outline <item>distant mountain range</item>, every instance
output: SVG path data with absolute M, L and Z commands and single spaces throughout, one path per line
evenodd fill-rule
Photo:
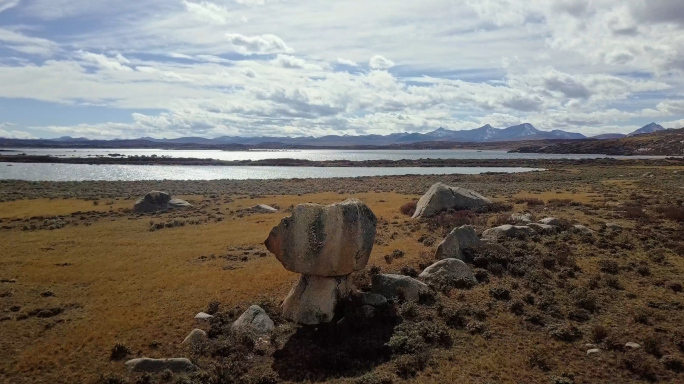
M 387 135 L 330 135 L 319 137 L 278 137 L 270 136 L 254 137 L 224 136 L 211 139 L 200 137 L 184 137 L 172 139 L 161 139 L 146 137 L 130 140 L 90 140 L 84 137 L 74 138 L 67 136 L 54 139 L 22 140 L 23 144 L 31 145 L 31 141 L 41 145 L 58 142 L 61 147 L 71 143 L 81 146 L 92 144 L 100 146 L 109 143 L 119 145 L 138 145 L 142 144 L 220 146 L 308 147 L 337 147 L 392 146 L 397 147 L 422 143 L 483 143 L 549 140 L 579 140 L 588 138 L 581 134 L 560 130 L 544 131 L 536 129 L 532 124 L 525 123 L 505 128 L 495 128 L 488 124 L 475 129 L 454 131 L 442 128 L 426 133 L 395 133 Z M 655 123 L 651 123 L 627 135 L 619 134 L 605 134 L 594 137 L 593 139 L 613 139 L 665 130 L 662 126 Z M 0 144 L 5 143 L 10 139 L 2 139 Z

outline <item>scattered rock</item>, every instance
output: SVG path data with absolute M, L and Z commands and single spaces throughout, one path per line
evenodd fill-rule
M 518 237 L 525 237 L 533 235 L 536 233 L 535 230 L 528 226 L 516 226 L 507 224 L 497 227 L 488 229 L 483 232 L 482 237 L 484 239 L 492 241 L 496 241 L 500 237 L 509 237 L 513 238 Z
M 287 270 L 301 274 L 326 277 L 343 276 L 362 269 L 366 266 L 375 239 L 377 218 L 366 204 L 356 199 L 350 199 L 343 202 L 325 206 L 316 204 L 300 204 L 294 210 L 292 216 L 283 219 L 278 226 L 274 227 L 265 242 L 266 247 L 274 254 Z
M 561 223 L 559 219 L 552 217 L 547 217 L 549 218 L 545 218 L 539 221 L 539 223 L 547 225 L 556 226 L 561 226 Z
M 191 345 L 199 343 L 206 340 L 207 338 L 207 333 L 204 331 L 200 329 L 193 329 L 183 341 L 180 345 Z
M 144 372 L 155 373 L 163 371 L 167 369 L 175 373 L 188 372 L 194 371 L 198 368 L 188 359 L 184 358 L 155 359 L 142 357 L 144 358 L 138 358 L 126 361 L 125 364 L 128 370 L 132 372 Z
M 532 223 L 528 225 L 528 226 L 534 230 L 536 232 L 542 234 L 552 234 L 558 232 L 558 228 L 559 227 L 550 225 L 537 223 Z
M 208 320 L 212 318 L 213 318 L 213 316 L 204 312 L 199 312 L 199 313 L 195 315 L 194 319 L 199 320 Z
M 186 208 L 191 206 L 188 202 L 180 199 L 171 199 L 171 197 L 168 193 L 159 191 L 151 191 L 142 198 L 137 201 L 134 205 L 133 212 L 151 212 L 170 209 Z
M 268 205 L 262 204 L 255 206 L 251 208 L 251 210 L 257 213 L 274 213 L 278 211 L 279 210 L 275 208 Z
M 600 349 L 599 349 L 593 348 L 595 349 L 590 349 L 586 351 L 587 355 L 597 354 L 600 353 Z
M 443 211 L 451 209 L 456 210 L 476 209 L 491 204 L 491 200 L 474 191 L 459 187 L 451 187 L 441 183 L 436 183 L 422 196 L 418 202 L 413 218 L 426 217 L 433 216 Z
M 427 285 L 424 283 L 408 276 L 389 274 L 377 274 L 372 276 L 372 292 L 379 294 L 389 299 L 397 299 L 401 293 L 406 301 L 418 301 L 420 293 L 429 289 Z
M 573 232 L 580 234 L 587 235 L 593 235 L 594 231 L 583 225 L 578 224 L 573 226 Z
M 435 257 L 438 260 L 451 258 L 463 260 L 464 257 L 463 250 L 478 246 L 481 242 L 472 226 L 465 225 L 451 231 L 439 245 L 436 252 Z
M 532 222 L 532 215 L 529 213 L 523 213 L 525 214 L 517 213 L 513 213 L 510 218 L 511 221 L 517 224 L 528 224 Z
M 336 277 L 323 277 L 306 275 L 302 275 L 285 299 L 282 305 L 284 317 L 295 322 L 306 324 L 318 324 L 328 322 L 333 319 L 335 309 L 339 300 L 347 296 L 351 290 L 346 276 Z
M 245 328 L 250 329 L 260 336 L 272 332 L 275 328 L 274 322 L 270 318 L 268 315 L 260 306 L 252 305 L 232 324 L 232 328 L 236 329 L 241 328 Z
M 606 229 L 616 232 L 622 231 L 623 229 L 623 227 L 615 223 L 605 223 Z
M 379 294 L 371 293 L 362 293 L 361 298 L 361 300 L 362 304 L 377 307 L 387 304 L 387 299 L 383 296 Z
M 642 347 L 638 344 L 633 342 L 627 342 L 625 345 L 626 348 L 633 349 L 638 349 Z
M 477 280 L 467 264 L 466 264 L 461 260 L 453 258 L 449 258 L 437 262 L 426 268 L 418 277 L 427 282 L 440 279 L 448 279 L 454 281 L 461 280 L 465 280 L 469 281 L 473 284 L 477 284 Z

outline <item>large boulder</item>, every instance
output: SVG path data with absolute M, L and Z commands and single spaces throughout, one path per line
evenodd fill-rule
M 477 284 L 477 280 L 469 267 L 461 260 L 453 258 L 446 258 L 448 259 L 441 260 L 427 267 L 418 277 L 427 282 L 443 280 L 448 280 L 452 281 L 463 280 L 467 281 L 473 284 Z
M 251 305 L 232 325 L 232 329 L 245 329 L 250 330 L 259 335 L 268 334 L 273 331 L 275 327 L 274 323 L 265 311 L 260 307 L 256 305 Z
M 451 187 L 441 183 L 436 183 L 422 196 L 418 202 L 413 218 L 426 217 L 433 216 L 441 212 L 450 209 L 457 210 L 476 209 L 492 203 L 489 199 L 472 190 L 459 187 Z
M 191 205 L 186 201 L 179 199 L 172 199 L 169 193 L 158 191 L 151 191 L 142 198 L 137 201 L 134 205 L 133 212 L 152 212 L 170 209 L 175 209 L 191 207 Z
M 153 358 L 138 358 L 126 361 L 125 365 L 130 372 L 145 372 L 154 373 L 163 371 L 167 369 L 175 373 L 188 372 L 195 371 L 197 368 L 189 359 L 185 358 L 152 359 Z
M 347 280 L 347 276 L 335 277 L 325 277 L 302 275 L 285 299 L 282 305 L 283 311 L 283 316 L 288 319 L 303 324 L 318 324 L 328 322 L 334 318 L 336 306 L 338 302 L 349 295 L 351 291 L 351 287 Z
M 507 224 L 485 230 L 482 235 L 483 239 L 491 241 L 495 241 L 502 237 L 506 237 L 517 238 L 530 236 L 536 234 L 535 230 L 528 226 L 516 226 Z
M 356 199 L 350 199 L 343 202 L 330 205 L 302 204 L 297 206 L 290 217 L 282 219 L 279 225 L 273 228 L 265 242 L 266 247 L 274 254 L 287 270 L 307 275 L 327 277 L 348 275 L 365 267 L 373 247 L 376 231 L 377 218 L 366 204 Z
M 372 285 L 372 292 L 383 296 L 389 299 L 397 299 L 401 294 L 406 301 L 418 301 L 421 292 L 428 290 L 428 286 L 424 283 L 408 276 L 391 274 L 376 274 L 371 277 Z
M 435 257 L 437 260 L 452 258 L 463 260 L 464 256 L 463 251 L 466 249 L 477 247 L 481 242 L 472 226 L 464 225 L 451 231 L 439 245 L 436 252 Z

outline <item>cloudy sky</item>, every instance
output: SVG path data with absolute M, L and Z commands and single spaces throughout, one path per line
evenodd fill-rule
M 36 137 L 85 136 L 91 138 L 115 138 L 243 135 L 304 135 L 424 132 L 438 128 L 471 129 L 488 123 L 498 128 L 528 121 L 543 130 L 562 129 L 590 135 L 611 132 L 629 132 L 652 121 L 674 128 L 684 127 L 684 7 L 679 0 L 450 0 L 397 1 L 393 0 L 324 1 L 320 0 L 0 0 L 0 137 Z

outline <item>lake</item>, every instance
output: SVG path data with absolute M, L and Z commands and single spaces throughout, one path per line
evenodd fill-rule
M 524 153 L 508 153 L 504 150 L 356 150 L 338 149 L 332 150 L 323 149 L 303 150 L 260 150 L 238 151 L 204 150 L 174 150 L 152 149 L 66 149 L 32 148 L 20 149 L 13 148 L 1 150 L 11 150 L 0 154 L 9 155 L 25 153 L 29 155 L 47 155 L 59 157 L 84 157 L 107 156 L 111 154 L 118 154 L 126 156 L 160 156 L 224 160 L 257 160 L 283 158 L 310 160 L 314 161 L 341 160 L 359 161 L 370 160 L 465 159 L 562 159 L 613 158 L 622 158 L 618 156 L 614 156 L 583 154 L 546 154 Z M 658 158 L 658 156 L 644 157 L 633 156 L 624 158 Z
M 542 169 L 515 167 L 326 167 L 224 166 L 174 166 L 152 165 L 104 165 L 70 164 L 14 163 L 0 163 L 0 179 L 8 180 L 51 181 L 120 180 L 124 181 L 145 180 L 206 180 L 229 179 L 241 180 L 248 179 L 316 178 L 406 175 L 447 174 L 478 174 L 488 172 L 514 173 L 536 171 Z

